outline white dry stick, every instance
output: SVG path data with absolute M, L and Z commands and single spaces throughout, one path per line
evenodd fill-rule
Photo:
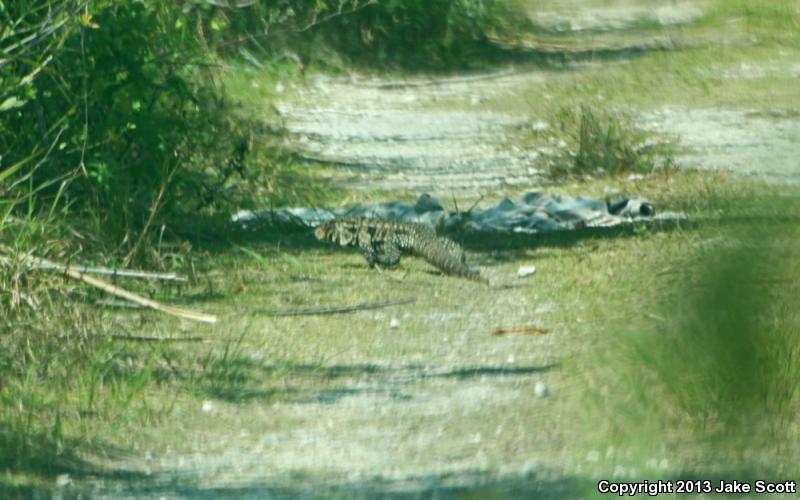
M 33 268 L 48 270 L 58 270 L 70 277 L 100 289 L 108 293 L 145 307 L 178 317 L 208 323 L 216 323 L 219 319 L 214 315 L 207 314 L 177 307 L 165 305 L 138 295 L 94 277 L 89 276 L 74 268 L 53 262 L 42 258 L 26 255 L 23 257 L 26 263 Z M 0 252 L 11 253 L 7 248 L 0 246 Z M 1 260 L 8 261 L 7 257 Z
M 68 268 L 82 274 L 93 274 L 155 280 L 168 281 L 173 281 L 181 283 L 188 282 L 187 278 L 171 273 L 154 273 L 138 270 L 121 270 L 112 268 L 77 266 L 70 266 L 48 261 L 37 259 L 39 262 L 30 262 L 31 268 L 38 269 L 49 269 L 61 271 L 66 271 Z
M 134 303 L 171 315 L 197 321 L 209 323 L 216 323 L 218 318 L 214 315 L 211 315 L 177 307 L 165 305 L 150 299 L 140 296 L 116 286 L 101 280 L 81 273 L 66 266 L 64 273 L 71 278 L 79 280 L 102 290 L 106 292 Z M 46 261 L 37 258 L 37 260 Z

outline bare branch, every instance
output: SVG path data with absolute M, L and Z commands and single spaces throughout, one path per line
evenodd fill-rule
M 411 296 L 409 297 L 382 302 L 370 303 L 365 303 L 348 306 L 328 307 L 319 307 L 296 309 L 268 311 L 262 313 L 273 317 L 290 316 L 313 315 L 334 314 L 347 313 L 362 310 L 367 310 L 411 303 L 416 301 L 416 297 Z M 254 314 L 258 314 L 262 311 L 255 311 Z

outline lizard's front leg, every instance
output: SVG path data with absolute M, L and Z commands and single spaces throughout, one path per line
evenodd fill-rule
M 377 253 L 374 248 L 372 244 L 367 242 L 361 241 L 359 243 L 359 247 L 367 262 L 370 268 L 374 268 L 376 263 L 379 261 Z

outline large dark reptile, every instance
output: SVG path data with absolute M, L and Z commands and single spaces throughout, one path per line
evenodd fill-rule
M 427 225 L 353 216 L 343 216 L 324 223 L 317 227 L 315 231 L 316 238 L 346 247 L 356 247 L 360 249 L 370 268 L 377 266 L 391 268 L 398 265 L 402 255 L 415 255 L 422 258 L 446 274 L 459 276 L 481 282 L 488 283 L 487 279 L 481 276 L 478 270 L 467 266 L 463 249 L 455 242 L 446 238 L 437 236 L 433 227 Z

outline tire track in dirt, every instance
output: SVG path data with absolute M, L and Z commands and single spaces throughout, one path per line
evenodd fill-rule
M 279 108 L 291 136 L 290 145 L 307 156 L 336 164 L 349 175 L 346 186 L 360 190 L 409 191 L 448 198 L 452 195 L 474 195 L 487 189 L 535 182 L 540 173 L 533 164 L 539 153 L 502 146 L 513 130 L 528 126 L 528 120 L 480 109 L 480 103 L 487 97 L 514 90 L 532 79 L 543 78 L 539 73 L 504 72 L 438 80 L 413 80 L 400 82 L 378 81 L 363 82 L 321 77 L 295 102 L 281 104 Z M 459 110 L 431 109 L 431 105 L 442 99 L 467 96 L 473 109 Z

